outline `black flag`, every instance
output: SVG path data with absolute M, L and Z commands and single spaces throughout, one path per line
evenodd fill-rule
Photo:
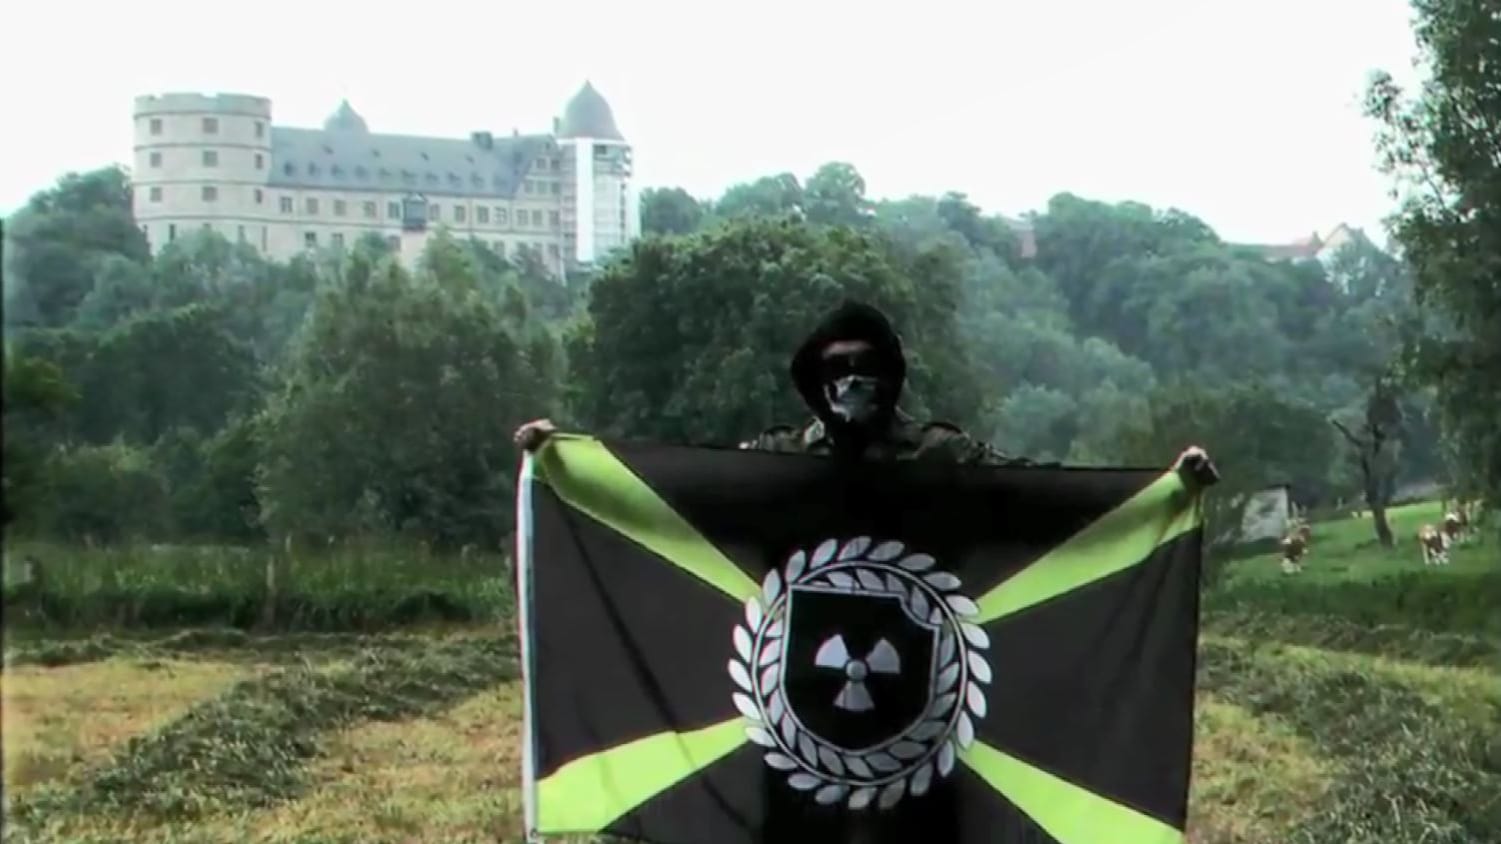
M 1057 841 L 1061 844 L 1166 844 L 1183 841 L 1191 753 L 1201 506 L 1174 472 L 956 466 L 916 462 L 847 464 L 815 457 L 634 444 L 555 436 L 527 465 L 519 490 L 521 594 L 528 733 L 524 775 L 529 831 L 545 834 L 606 833 L 668 844 Z

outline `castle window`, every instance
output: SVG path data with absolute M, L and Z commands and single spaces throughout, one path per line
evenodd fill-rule
M 218 151 L 214 150 L 204 150 L 202 153 L 202 164 L 206 167 L 217 167 L 219 163 Z
M 308 231 L 310 232 L 305 232 L 304 239 L 305 246 L 308 248 L 316 248 L 317 244 L 317 236 L 316 232 Z
M 202 186 L 201 193 L 201 197 L 204 202 L 212 202 L 217 201 L 218 196 L 217 187 L 210 185 Z
M 162 134 L 163 128 L 163 122 L 161 118 L 152 118 L 150 121 L 150 134 L 154 136 L 158 136 Z
M 168 238 L 169 242 L 175 240 L 176 232 L 176 224 L 168 224 Z
M 315 163 L 309 163 L 307 169 L 308 174 L 314 176 L 318 175 L 320 171 L 318 165 Z
M 218 134 L 219 126 L 218 118 L 214 117 L 204 117 L 202 120 L 202 130 L 204 134 Z
M 257 170 L 264 169 L 264 156 L 260 153 L 256 153 L 254 157 L 255 167 Z
M 152 167 L 160 167 L 162 164 L 162 152 L 151 152 L 149 158 L 151 168 Z
M 490 209 L 485 206 L 476 207 L 476 212 L 477 222 L 481 224 L 488 224 L 490 220 Z
M 158 186 L 150 187 L 149 196 L 151 202 L 161 202 L 163 198 L 163 189 Z
M 533 209 L 531 213 L 532 221 L 532 226 L 540 228 L 543 224 L 543 215 L 542 211 Z
M 455 222 L 462 223 L 466 221 L 466 208 L 461 205 L 455 207 L 453 210 L 453 214 Z
M 497 225 L 507 225 L 509 221 L 509 215 L 507 209 L 498 206 L 495 210 L 496 221 Z
M 281 213 L 290 214 L 294 212 L 294 201 L 292 197 L 284 196 L 279 199 L 279 205 Z
M 560 213 L 557 211 L 551 211 L 548 213 L 549 221 L 549 225 L 553 228 L 558 228 L 560 225 Z
M 429 212 L 428 216 L 430 221 L 436 221 L 440 220 L 441 216 L 440 206 L 435 203 L 429 205 L 428 212 Z
M 264 123 L 260 121 L 256 121 L 254 125 L 255 127 L 255 137 L 259 139 L 264 137 L 265 129 Z
M 264 197 L 263 190 L 257 187 L 254 191 L 254 202 L 257 204 L 263 204 Z
M 460 177 L 456 174 L 451 172 L 448 175 L 448 184 L 453 187 L 458 187 L 461 183 Z
M 372 201 L 367 201 L 363 203 L 363 214 L 365 218 L 372 219 L 377 218 L 377 204 Z
M 347 204 L 345 200 L 337 199 L 333 203 L 333 214 L 340 217 L 346 216 L 347 210 Z
M 283 169 L 286 176 L 294 176 L 296 172 L 294 164 L 289 162 L 284 165 Z
M 332 245 L 337 249 L 342 249 L 344 245 L 344 235 L 341 233 L 333 233 L 331 236 Z
M 391 219 L 399 219 L 401 216 L 401 206 L 399 202 L 392 201 L 387 203 L 387 217 Z
M 319 202 L 317 198 L 314 197 L 310 197 L 305 200 L 305 212 L 310 215 L 316 215 L 319 211 Z
M 552 182 L 550 185 L 550 192 L 554 195 L 559 195 L 561 186 L 559 182 Z

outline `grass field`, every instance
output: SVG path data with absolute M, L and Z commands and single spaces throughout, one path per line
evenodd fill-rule
M 512 625 L 498 609 L 500 621 L 429 620 L 397 632 L 210 629 L 61 629 L 53 625 L 9 641 L 0 692 L 4 724 L 6 841 L 280 842 L 520 841 L 517 745 L 520 705 Z M 1501 839 L 1501 646 L 1484 624 L 1461 629 L 1362 621 L 1374 600 L 1363 589 L 1382 595 L 1402 578 L 1425 577 L 1433 594 L 1470 592 L 1499 566 L 1483 544 L 1462 551 L 1448 570 L 1429 570 L 1363 542 L 1364 522 L 1318 525 L 1313 553 L 1303 576 L 1285 577 L 1264 557 L 1234 563 L 1206 612 L 1201 648 L 1190 838 L 1196 844 L 1477 844 Z M 1258 602 L 1335 589 L 1318 614 Z M 1422 519 L 1422 509 L 1398 512 L 1398 525 Z

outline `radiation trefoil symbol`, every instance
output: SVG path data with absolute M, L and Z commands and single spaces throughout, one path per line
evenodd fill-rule
M 883 639 L 863 658 L 851 658 L 843 637 L 836 635 L 824 641 L 815 658 L 815 663 L 818 667 L 837 670 L 845 674 L 848 679 L 832 704 L 839 709 L 854 712 L 863 712 L 874 709 L 874 703 L 865 680 L 870 673 L 898 675 L 902 672 L 900 655 L 888 640 Z
M 738 689 L 731 696 L 745 720 L 748 739 L 764 748 L 766 764 L 787 775 L 787 784 L 824 805 L 846 804 L 850 809 L 889 809 L 907 796 L 919 797 L 952 772 L 958 753 L 974 742 L 976 722 L 986 716 L 987 703 L 983 686 L 993 679 L 985 655 L 990 638 L 974 621 L 979 611 L 954 574 L 936 569 L 933 556 L 909 552 L 901 542 L 874 543 L 870 537 L 825 540 L 813 550 L 792 553 L 783 569 L 768 572 L 759 594 L 746 600 L 744 623 L 735 625 L 729 674 Z M 848 607 L 851 629 L 833 608 Z

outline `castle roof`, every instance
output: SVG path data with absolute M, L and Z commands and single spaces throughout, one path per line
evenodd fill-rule
M 583 138 L 609 140 L 625 140 L 615 123 L 611 108 L 603 97 L 587 80 L 583 87 L 568 103 L 560 122 L 558 133 L 559 138 Z
M 354 111 L 347 100 L 343 100 L 337 110 L 325 121 L 324 126 L 325 131 L 348 131 L 364 133 L 368 133 L 368 126 L 362 117 Z
M 272 171 L 268 183 L 273 187 L 427 193 L 508 198 L 514 196 L 539 157 L 555 146 L 549 136 L 519 135 L 497 137 L 481 131 L 468 139 L 440 138 L 371 133 L 343 125 L 323 130 L 271 127 Z

